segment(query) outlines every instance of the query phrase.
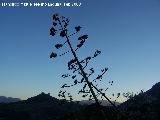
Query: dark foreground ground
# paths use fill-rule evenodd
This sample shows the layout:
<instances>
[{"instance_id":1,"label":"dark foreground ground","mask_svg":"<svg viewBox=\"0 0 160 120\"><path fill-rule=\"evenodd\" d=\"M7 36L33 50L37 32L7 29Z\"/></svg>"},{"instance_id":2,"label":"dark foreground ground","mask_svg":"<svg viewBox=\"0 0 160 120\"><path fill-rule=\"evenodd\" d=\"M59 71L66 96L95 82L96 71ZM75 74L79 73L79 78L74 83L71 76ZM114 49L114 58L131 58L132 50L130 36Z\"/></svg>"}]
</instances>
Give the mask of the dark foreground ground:
<instances>
[{"instance_id":1,"label":"dark foreground ground","mask_svg":"<svg viewBox=\"0 0 160 120\"><path fill-rule=\"evenodd\" d=\"M11 103L1 103L0 106L0 120L106 120L156 120L160 120L160 83L156 83L151 89L144 93L140 93L140 94L119 105L116 109L112 107L107 107L101 106L101 108L97 107L95 104L87 105L81 105L77 103L73 102L68 102L64 100L59 100L47 94L42 93L42 94L36 96L28 99L28 100Z\"/></svg>"}]
</instances>

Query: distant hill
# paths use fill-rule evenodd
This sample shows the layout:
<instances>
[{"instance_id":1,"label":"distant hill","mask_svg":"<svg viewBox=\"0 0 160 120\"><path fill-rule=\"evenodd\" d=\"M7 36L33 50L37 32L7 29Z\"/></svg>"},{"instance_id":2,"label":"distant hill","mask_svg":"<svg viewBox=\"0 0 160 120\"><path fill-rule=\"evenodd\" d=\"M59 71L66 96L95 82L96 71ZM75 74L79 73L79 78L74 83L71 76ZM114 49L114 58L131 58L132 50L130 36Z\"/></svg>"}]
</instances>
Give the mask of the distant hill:
<instances>
[{"instance_id":1,"label":"distant hill","mask_svg":"<svg viewBox=\"0 0 160 120\"><path fill-rule=\"evenodd\" d=\"M128 107L133 105L133 107L135 103L137 105L150 104L154 102L160 103L160 82L159 82L157 83L156 84L152 86L152 88L145 92L142 92L137 95L136 95L132 98L121 104L120 106L123 106L127 104L128 106Z\"/></svg>"},{"instance_id":2,"label":"distant hill","mask_svg":"<svg viewBox=\"0 0 160 120\"><path fill-rule=\"evenodd\" d=\"M59 117L69 112L72 112L78 110L80 107L80 105L76 103L72 102L68 102L65 100L59 100L51 96L49 95L51 94L46 94L42 92L42 93L33 97L29 98L26 100L21 101L13 103L3 104L1 102L0 107L0 120L55 120Z\"/></svg>"},{"instance_id":3,"label":"distant hill","mask_svg":"<svg viewBox=\"0 0 160 120\"><path fill-rule=\"evenodd\" d=\"M116 109L111 106L105 106L109 104L105 101L106 102L104 106L101 106L101 110L100 109L96 104L90 104L94 102L95 101L81 101L79 105L78 102L69 102L65 100L60 100L51 96L48 94L42 93L40 94L22 101L9 103L7 104L0 104L0 120L102 120L104 119L101 111L103 109L103 112L109 120L160 120L160 83L157 83L149 90L145 92L141 92L141 93L137 95L123 103L121 103L117 108L119 109ZM86 104L87 102L87 105L81 105L85 103Z\"/></svg>"},{"instance_id":4,"label":"distant hill","mask_svg":"<svg viewBox=\"0 0 160 120\"><path fill-rule=\"evenodd\" d=\"M146 92L147 95L153 97L157 99L160 99L160 82L156 83L156 84L152 86L152 88Z\"/></svg>"},{"instance_id":5,"label":"distant hill","mask_svg":"<svg viewBox=\"0 0 160 120\"><path fill-rule=\"evenodd\" d=\"M103 111L108 120L160 120L160 82L156 84L151 88L151 89L145 92L141 92L141 93L137 95L123 103L119 105L117 110L115 109L111 106L104 106L100 109L103 109ZM96 104L92 104L87 106L78 112L73 114L75 114L75 116L74 116L71 114L68 115L63 117L60 119L58 120L63 120L67 118L69 118L69 120L104 120L104 117L103 119L102 114ZM88 105L88 101L85 101L84 103L86 102Z\"/></svg>"},{"instance_id":6,"label":"distant hill","mask_svg":"<svg viewBox=\"0 0 160 120\"><path fill-rule=\"evenodd\" d=\"M42 93L38 95L27 99L26 102L36 103L41 102L51 101L54 102L52 101L57 102L60 101L58 99L51 96L50 97L50 93L46 94L43 92Z\"/></svg>"},{"instance_id":7,"label":"distant hill","mask_svg":"<svg viewBox=\"0 0 160 120\"><path fill-rule=\"evenodd\" d=\"M8 97L2 96L0 96L0 103L8 103L21 101L21 99L17 98Z\"/></svg>"},{"instance_id":8,"label":"distant hill","mask_svg":"<svg viewBox=\"0 0 160 120\"><path fill-rule=\"evenodd\" d=\"M90 100L83 100L79 102L79 104L84 105L90 105L95 103L95 101L93 100L88 101ZM111 104L106 100L99 100L99 102L100 102L102 106L111 106ZM112 102L115 103L116 106L121 104L117 102Z\"/></svg>"},{"instance_id":9,"label":"distant hill","mask_svg":"<svg viewBox=\"0 0 160 120\"><path fill-rule=\"evenodd\" d=\"M141 93L137 95L125 102L120 105L119 108L126 114L128 114L127 118L124 119L129 120L134 118L134 120L160 120L160 82L152 86L152 88L145 92L141 92Z\"/></svg>"}]
</instances>

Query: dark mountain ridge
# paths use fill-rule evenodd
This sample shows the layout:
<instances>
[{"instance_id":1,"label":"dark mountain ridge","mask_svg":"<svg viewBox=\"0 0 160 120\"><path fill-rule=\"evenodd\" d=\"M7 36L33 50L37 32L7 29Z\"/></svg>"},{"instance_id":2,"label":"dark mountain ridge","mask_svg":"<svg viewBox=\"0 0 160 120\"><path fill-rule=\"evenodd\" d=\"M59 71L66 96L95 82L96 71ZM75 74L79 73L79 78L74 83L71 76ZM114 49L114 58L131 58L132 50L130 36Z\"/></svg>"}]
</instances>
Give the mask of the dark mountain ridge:
<instances>
[{"instance_id":1,"label":"dark mountain ridge","mask_svg":"<svg viewBox=\"0 0 160 120\"><path fill-rule=\"evenodd\" d=\"M7 103L0 104L0 120L98 120L103 119L102 115L98 107L94 104L83 106L75 102L69 102L65 100L60 100L51 96L49 94L42 93L38 95L25 100L13 103ZM119 111L118 112L111 106L102 106L102 108L104 112L108 119L109 120L160 120L160 82L156 84L151 88L151 89L145 92L142 92L123 103L118 106Z\"/></svg>"},{"instance_id":2,"label":"dark mountain ridge","mask_svg":"<svg viewBox=\"0 0 160 120\"><path fill-rule=\"evenodd\" d=\"M37 103L41 102L45 102L48 101L46 102L50 101L54 102L52 101L57 102L59 101L57 98L50 96L50 93L46 94L43 92L42 93L38 95L27 99L26 102L30 102L35 103L33 102Z\"/></svg>"},{"instance_id":3,"label":"dark mountain ridge","mask_svg":"<svg viewBox=\"0 0 160 120\"><path fill-rule=\"evenodd\" d=\"M111 106L104 106L101 108L105 114L107 118L107 120L160 120L160 82L156 84L152 87L152 88L145 92L141 92L140 94L136 95L125 102L119 105L118 104L117 110L115 109ZM81 110L77 113L74 113L76 117L72 117L74 116L72 114L65 116L58 120L64 120L64 118L71 118L68 120L104 120L104 118L102 116L101 110L95 105L97 104L92 104L85 107L85 108Z\"/></svg>"},{"instance_id":4,"label":"dark mountain ridge","mask_svg":"<svg viewBox=\"0 0 160 120\"><path fill-rule=\"evenodd\" d=\"M128 120L132 119L137 120L160 120L160 82L156 83L156 84L152 86L152 88L145 92L141 92L140 94L136 95L120 105L119 106L120 110L122 110L126 115L127 113L127 118L124 119Z\"/></svg>"},{"instance_id":5,"label":"dark mountain ridge","mask_svg":"<svg viewBox=\"0 0 160 120\"><path fill-rule=\"evenodd\" d=\"M90 105L95 103L95 100L83 100L79 102L79 104L84 105ZM100 104L103 106L111 106L111 104L106 100L99 100ZM113 101L113 102L116 106L121 104L118 102Z\"/></svg>"},{"instance_id":6,"label":"dark mountain ridge","mask_svg":"<svg viewBox=\"0 0 160 120\"><path fill-rule=\"evenodd\" d=\"M160 101L160 82L156 83L156 84L152 86L152 88L145 92L141 91L141 93L140 93L137 95L136 95L120 105L121 106L122 106L129 103L131 105L134 103L139 105L142 104L149 104L155 102L159 103Z\"/></svg>"},{"instance_id":7,"label":"dark mountain ridge","mask_svg":"<svg viewBox=\"0 0 160 120\"><path fill-rule=\"evenodd\" d=\"M152 88L147 91L146 94L152 97L156 98L160 98L160 82L156 83L156 84L152 86Z\"/></svg>"},{"instance_id":8,"label":"dark mountain ridge","mask_svg":"<svg viewBox=\"0 0 160 120\"><path fill-rule=\"evenodd\" d=\"M8 97L2 96L0 96L0 103L8 103L21 101L21 99L17 98Z\"/></svg>"},{"instance_id":9,"label":"dark mountain ridge","mask_svg":"<svg viewBox=\"0 0 160 120\"><path fill-rule=\"evenodd\" d=\"M5 104L5 103L2 104L1 102L0 107L0 120L2 119L3 120L54 120L58 119L58 117L63 115L64 114L68 112L72 112L78 110L80 107L80 105L76 103L72 102L68 102L65 100L59 100L51 96L49 95L51 94L46 94L42 92L42 93L36 96L29 98L26 100L20 101L18 102Z\"/></svg>"}]
</instances>

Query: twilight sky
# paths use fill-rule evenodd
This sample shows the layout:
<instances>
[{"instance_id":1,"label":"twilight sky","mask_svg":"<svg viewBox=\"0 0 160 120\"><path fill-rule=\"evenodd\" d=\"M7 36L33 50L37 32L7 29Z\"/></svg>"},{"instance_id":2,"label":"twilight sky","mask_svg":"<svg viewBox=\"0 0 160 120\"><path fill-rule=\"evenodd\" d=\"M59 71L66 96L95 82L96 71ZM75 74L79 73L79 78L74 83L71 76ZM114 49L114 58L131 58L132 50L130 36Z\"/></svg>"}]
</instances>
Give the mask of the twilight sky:
<instances>
[{"instance_id":1,"label":"twilight sky","mask_svg":"<svg viewBox=\"0 0 160 120\"><path fill-rule=\"evenodd\" d=\"M145 91L152 87L151 86L160 81L160 0L99 0L97 3L97 0L68 0L65 2L81 2L83 6L77 7L63 7L65 6L57 7L4 7L0 6L0 82L0 96L5 95L3 96L17 97L24 99L38 94L43 91L57 97L57 93L60 89L60 86L64 83L70 82L70 80L65 80L60 77L62 74L67 72L67 63L71 55L66 55L55 60L48 59L52 50L56 50L53 47L58 40L49 36L49 30L52 25L52 16L54 13L58 13L69 18L71 23L70 28L80 24L83 28L81 32L90 35L88 40L78 53L81 59L93 54L96 49L100 49L103 53L91 62L91 66L95 68L97 73L104 67L109 67L109 72L105 75L103 80L100 85L103 88L110 87L108 93L109 97L112 93L122 92L121 93L129 91L132 92L138 92L143 89ZM59 2L64 3L64 0L33 0L33 2ZM107 82L111 80L115 81L112 87ZM76 87L69 89L71 91L76 91ZM72 41L76 41L76 37L73 37ZM21 0L16 0L17 2L21 2ZM119 101L124 100L121 97ZM76 92L72 93L76 96ZM24 1L29 2L29 0ZM59 51L60 53L64 51Z\"/></svg>"}]
</instances>

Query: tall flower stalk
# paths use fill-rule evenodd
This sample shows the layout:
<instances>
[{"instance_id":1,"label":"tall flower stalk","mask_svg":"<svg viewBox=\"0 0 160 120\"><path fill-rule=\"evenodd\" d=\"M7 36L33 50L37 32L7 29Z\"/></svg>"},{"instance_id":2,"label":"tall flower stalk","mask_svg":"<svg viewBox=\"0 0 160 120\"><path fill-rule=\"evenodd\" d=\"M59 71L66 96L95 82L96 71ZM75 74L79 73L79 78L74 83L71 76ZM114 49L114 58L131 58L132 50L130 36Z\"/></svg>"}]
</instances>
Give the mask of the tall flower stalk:
<instances>
[{"instance_id":1,"label":"tall flower stalk","mask_svg":"<svg viewBox=\"0 0 160 120\"><path fill-rule=\"evenodd\" d=\"M71 77L69 78L73 79L73 84L69 85L68 84L64 84L61 86L62 90L60 90L58 96L64 98L67 96L69 97L71 101L73 100L71 94L66 91L63 91L63 88L71 87L81 83L83 86L78 92L78 94L82 94L82 97L89 97L89 101L90 100L94 99L96 104L100 107L100 103L98 99L99 95L102 99L103 98L107 99L114 108L117 109L117 108L113 102L106 96L105 91L107 91L108 88L104 89L100 89L96 86L98 85L97 82L102 80L104 74L107 73L108 69L109 68L105 68L101 70L101 74L97 75L96 79L90 80L90 76L94 74L95 72L94 68L89 68L88 67L89 62L100 54L101 54L101 51L97 50L95 52L93 55L94 56L89 56L84 59L80 60L76 53L86 42L88 38L88 35L83 35L79 36L77 40L78 44L77 43L76 47L73 46L71 41L71 37L77 34L81 31L82 27L80 26L76 26L73 33L69 34L69 31L68 26L70 21L68 18L61 16L57 15L59 14L54 14L53 17L53 25L50 30L50 34L51 36L55 36L58 35L64 39L65 40L61 43L59 43L55 44L55 48L58 49L60 49L66 45L66 43L69 48L69 50L68 50L63 53L58 55L57 53L53 52L50 54L50 58L54 59L59 56L59 57L64 55L68 53L70 53L74 56L73 57L68 63L68 70L71 71L71 74L63 74L62 77L64 78ZM81 79L79 81L78 78L79 75ZM89 72L85 72L87 71L86 69L88 68ZM111 86L113 83L113 81L111 81Z\"/></svg>"}]
</instances>

